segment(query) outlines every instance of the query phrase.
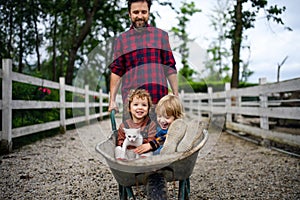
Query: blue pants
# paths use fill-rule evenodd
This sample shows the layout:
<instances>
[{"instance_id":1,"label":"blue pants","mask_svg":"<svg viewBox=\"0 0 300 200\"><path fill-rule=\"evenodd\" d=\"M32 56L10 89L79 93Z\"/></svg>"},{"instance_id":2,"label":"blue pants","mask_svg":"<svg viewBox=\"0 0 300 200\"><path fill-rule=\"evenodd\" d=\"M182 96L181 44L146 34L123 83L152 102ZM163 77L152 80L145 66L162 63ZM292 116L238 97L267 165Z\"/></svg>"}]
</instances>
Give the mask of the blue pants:
<instances>
[{"instance_id":1,"label":"blue pants","mask_svg":"<svg viewBox=\"0 0 300 200\"><path fill-rule=\"evenodd\" d=\"M159 155L161 150L163 146L162 145L152 153L154 154L152 155Z\"/></svg>"}]
</instances>

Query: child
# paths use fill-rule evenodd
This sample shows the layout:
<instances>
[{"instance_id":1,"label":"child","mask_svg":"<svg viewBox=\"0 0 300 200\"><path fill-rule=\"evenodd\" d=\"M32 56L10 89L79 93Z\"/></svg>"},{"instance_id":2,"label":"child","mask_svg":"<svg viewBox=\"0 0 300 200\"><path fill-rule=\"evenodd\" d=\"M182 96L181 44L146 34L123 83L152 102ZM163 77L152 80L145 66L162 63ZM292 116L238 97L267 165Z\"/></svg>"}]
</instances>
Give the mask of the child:
<instances>
[{"instance_id":1,"label":"child","mask_svg":"<svg viewBox=\"0 0 300 200\"><path fill-rule=\"evenodd\" d=\"M144 144L138 147L133 151L140 154L144 152L150 151L154 151L154 155L159 154L162 148L165 141L170 128L173 136L174 135L177 141L171 141L177 143L173 145L167 145L169 146L167 150L163 150L166 152L175 152L178 143L184 135L186 129L186 125L183 121L184 114L183 107L178 97L174 95L166 95L159 101L156 107L157 121L159 127L157 127L157 132L154 139L149 141L149 143ZM172 123L172 127L169 126L171 126Z\"/></svg>"},{"instance_id":2,"label":"child","mask_svg":"<svg viewBox=\"0 0 300 200\"><path fill-rule=\"evenodd\" d=\"M131 159L136 157L132 150L132 149L136 147L129 146L127 149L127 155L125 158L121 156L123 152L121 147L125 139L125 135L124 128L141 128L141 132L143 137L143 143L147 143L154 139L156 131L156 126L155 122L151 121L149 115L149 111L152 105L150 94L146 90L142 89L135 90L131 90L128 100L128 111L130 115L130 119L128 119L122 123L121 123L119 127L118 132L117 146L115 150L115 157L118 159ZM148 151L143 151L144 154Z\"/></svg>"}]
</instances>

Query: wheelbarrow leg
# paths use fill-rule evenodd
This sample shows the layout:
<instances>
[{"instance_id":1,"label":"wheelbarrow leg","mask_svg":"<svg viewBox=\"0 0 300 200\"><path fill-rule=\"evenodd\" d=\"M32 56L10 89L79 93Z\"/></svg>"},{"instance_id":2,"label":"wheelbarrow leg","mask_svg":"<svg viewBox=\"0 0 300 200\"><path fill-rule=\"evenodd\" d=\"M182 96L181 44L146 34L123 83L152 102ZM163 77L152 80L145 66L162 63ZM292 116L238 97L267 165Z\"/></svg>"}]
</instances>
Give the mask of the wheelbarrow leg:
<instances>
[{"instance_id":1,"label":"wheelbarrow leg","mask_svg":"<svg viewBox=\"0 0 300 200\"><path fill-rule=\"evenodd\" d=\"M190 191L190 181L188 177L187 179L179 181L179 188L178 199L181 200L187 200L189 199Z\"/></svg>"},{"instance_id":2,"label":"wheelbarrow leg","mask_svg":"<svg viewBox=\"0 0 300 200\"><path fill-rule=\"evenodd\" d=\"M119 194L120 200L133 200L135 199L132 188L130 187L126 187L119 184Z\"/></svg>"}]
</instances>

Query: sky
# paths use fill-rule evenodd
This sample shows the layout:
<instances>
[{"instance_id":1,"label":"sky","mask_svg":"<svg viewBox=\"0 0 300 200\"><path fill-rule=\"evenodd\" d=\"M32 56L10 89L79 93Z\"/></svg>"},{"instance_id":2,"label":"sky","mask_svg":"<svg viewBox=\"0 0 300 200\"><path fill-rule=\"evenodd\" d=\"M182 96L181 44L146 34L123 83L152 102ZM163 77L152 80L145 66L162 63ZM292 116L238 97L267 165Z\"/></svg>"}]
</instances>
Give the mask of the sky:
<instances>
[{"instance_id":1,"label":"sky","mask_svg":"<svg viewBox=\"0 0 300 200\"><path fill-rule=\"evenodd\" d=\"M251 50L249 61L249 69L255 73L249 77L248 81L254 83L258 83L259 78L266 77L268 82L276 82L278 65L281 64L287 55L287 59L280 69L280 81L287 80L300 77L300 58L299 54L300 50L300 24L298 12L300 8L300 3L296 0L269 0L268 5L286 6L286 10L281 16L285 25L293 29L293 31L287 31L284 26L280 26L275 23L268 23L267 20L262 17L263 13L258 18L255 23L255 28L248 29L245 33L248 37L244 44L249 45ZM203 54L212 40L215 33L210 25L210 20L209 15L212 14L212 10L215 6L216 0L194 0L196 7L203 11L194 15L193 16L188 24L188 32L191 38L195 39L196 50L192 50L190 63L195 66L199 66L200 60L205 60L205 56L201 55L194 55L201 51ZM171 9L164 6L160 6L154 3L151 9L152 13L158 11L161 17L161 19L156 20L157 27L167 31L169 31L172 27L177 25L176 15ZM172 1L176 7L179 7L181 1L177 0ZM245 60L248 58L248 51L244 51L242 55Z\"/></svg>"}]
</instances>

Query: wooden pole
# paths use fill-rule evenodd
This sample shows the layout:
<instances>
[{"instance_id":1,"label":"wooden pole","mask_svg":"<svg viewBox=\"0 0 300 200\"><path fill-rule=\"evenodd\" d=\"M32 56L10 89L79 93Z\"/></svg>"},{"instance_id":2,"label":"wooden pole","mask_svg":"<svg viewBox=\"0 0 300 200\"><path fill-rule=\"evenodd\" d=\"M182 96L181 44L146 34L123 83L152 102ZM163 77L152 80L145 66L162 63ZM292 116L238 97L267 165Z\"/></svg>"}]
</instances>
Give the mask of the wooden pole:
<instances>
[{"instance_id":1,"label":"wooden pole","mask_svg":"<svg viewBox=\"0 0 300 200\"><path fill-rule=\"evenodd\" d=\"M99 110L100 120L103 120L103 91L100 87L99 94Z\"/></svg>"},{"instance_id":2,"label":"wooden pole","mask_svg":"<svg viewBox=\"0 0 300 200\"><path fill-rule=\"evenodd\" d=\"M66 131L66 108L65 104L66 106L65 97L65 79L64 77L60 77L59 80L60 92L59 90L60 96L60 131L61 133L65 133Z\"/></svg>"},{"instance_id":3,"label":"wooden pole","mask_svg":"<svg viewBox=\"0 0 300 200\"><path fill-rule=\"evenodd\" d=\"M260 126L262 129L269 130L269 121L267 116L260 116ZM268 98L267 94L260 94L259 99L260 97L260 107L262 108L266 108L268 107L267 102L268 104ZM265 78L260 78L259 80L259 84L262 85L267 83L267 79Z\"/></svg>"},{"instance_id":4,"label":"wooden pole","mask_svg":"<svg viewBox=\"0 0 300 200\"><path fill-rule=\"evenodd\" d=\"M89 123L89 112L90 114L89 109L89 85L85 85L85 119L87 126Z\"/></svg>"},{"instance_id":5,"label":"wooden pole","mask_svg":"<svg viewBox=\"0 0 300 200\"><path fill-rule=\"evenodd\" d=\"M226 100L226 122L232 122L232 115L229 111L228 113L228 110L231 106L231 97L230 92L231 88L230 83L225 83L226 98L225 102Z\"/></svg>"},{"instance_id":6,"label":"wooden pole","mask_svg":"<svg viewBox=\"0 0 300 200\"><path fill-rule=\"evenodd\" d=\"M12 72L12 60L10 59L3 59L2 62L3 69L2 86L2 127L1 148L1 154L10 153L12 150L12 106L11 108L12 102L12 80L11 76Z\"/></svg>"}]
</instances>

